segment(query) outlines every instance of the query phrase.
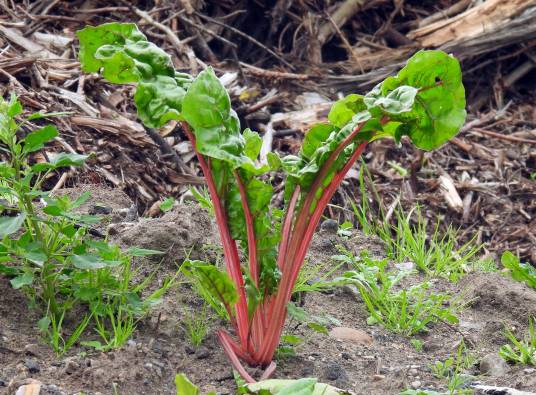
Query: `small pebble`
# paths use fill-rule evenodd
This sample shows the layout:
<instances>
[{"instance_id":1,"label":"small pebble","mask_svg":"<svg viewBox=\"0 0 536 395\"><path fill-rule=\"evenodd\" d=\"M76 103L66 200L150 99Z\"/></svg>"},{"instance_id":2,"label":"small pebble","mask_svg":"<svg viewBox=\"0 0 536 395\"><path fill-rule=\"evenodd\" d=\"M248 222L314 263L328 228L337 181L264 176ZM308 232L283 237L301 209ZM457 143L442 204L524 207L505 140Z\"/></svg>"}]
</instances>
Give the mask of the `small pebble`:
<instances>
[{"instance_id":1,"label":"small pebble","mask_svg":"<svg viewBox=\"0 0 536 395\"><path fill-rule=\"evenodd\" d=\"M336 221L332 219L326 219L321 225L321 230L326 232L333 233L337 233L339 227L339 223Z\"/></svg>"},{"instance_id":2,"label":"small pebble","mask_svg":"<svg viewBox=\"0 0 536 395\"><path fill-rule=\"evenodd\" d=\"M25 365L29 372L32 373L36 373L40 372L40 367L37 361L33 359L29 359L25 360Z\"/></svg>"},{"instance_id":3,"label":"small pebble","mask_svg":"<svg viewBox=\"0 0 536 395\"><path fill-rule=\"evenodd\" d=\"M414 380L416 381L411 382L411 386L413 389L417 389L421 387L422 383L418 380Z\"/></svg>"},{"instance_id":4,"label":"small pebble","mask_svg":"<svg viewBox=\"0 0 536 395\"><path fill-rule=\"evenodd\" d=\"M408 374L412 376L416 376L418 374L418 370L414 368L410 368L412 369L409 369Z\"/></svg>"},{"instance_id":5,"label":"small pebble","mask_svg":"<svg viewBox=\"0 0 536 395\"><path fill-rule=\"evenodd\" d=\"M374 375L373 376L373 380L376 381L380 381L384 379L385 379L386 376L381 374L376 374Z\"/></svg>"}]
</instances>

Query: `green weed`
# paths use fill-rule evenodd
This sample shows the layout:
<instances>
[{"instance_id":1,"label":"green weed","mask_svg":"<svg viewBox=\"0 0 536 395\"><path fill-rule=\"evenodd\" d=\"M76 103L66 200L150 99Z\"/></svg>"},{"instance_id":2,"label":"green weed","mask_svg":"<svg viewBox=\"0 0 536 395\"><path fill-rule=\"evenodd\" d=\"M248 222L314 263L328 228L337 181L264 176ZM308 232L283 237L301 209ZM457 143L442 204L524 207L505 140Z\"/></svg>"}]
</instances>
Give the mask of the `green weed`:
<instances>
[{"instance_id":1,"label":"green weed","mask_svg":"<svg viewBox=\"0 0 536 395\"><path fill-rule=\"evenodd\" d=\"M200 346L206 337L210 326L211 320L206 304L204 304L201 310L197 312L190 310L185 316L183 320L185 328L185 332L190 344L196 348Z\"/></svg>"},{"instance_id":2,"label":"green weed","mask_svg":"<svg viewBox=\"0 0 536 395\"><path fill-rule=\"evenodd\" d=\"M475 393L472 389L464 387L470 382L474 380L474 376L463 373L474 366L477 361L476 357L466 348L465 344L462 340L457 350L456 355L450 357L444 361L436 361L435 365L429 366L432 372L438 379L447 379L448 395L467 395Z\"/></svg>"},{"instance_id":3,"label":"green weed","mask_svg":"<svg viewBox=\"0 0 536 395\"><path fill-rule=\"evenodd\" d=\"M410 336L428 329L429 324L442 320L454 323L458 322L456 314L462 306L448 294L429 291L430 283L428 281L405 288L400 288L400 282L413 271L403 271L391 272L387 271L388 260L377 261L369 258L364 254L359 260L348 253L338 257L354 264L355 270L346 272L343 276L334 280L339 284L353 284L357 286L370 315L367 321L370 324L379 324L392 331Z\"/></svg>"},{"instance_id":4,"label":"green weed","mask_svg":"<svg viewBox=\"0 0 536 395\"><path fill-rule=\"evenodd\" d=\"M501 262L505 268L509 270L511 275L515 280L523 282L532 288L536 289L536 268L527 263L521 263L518 257L509 251L503 253L501 258Z\"/></svg>"},{"instance_id":5,"label":"green weed","mask_svg":"<svg viewBox=\"0 0 536 395\"><path fill-rule=\"evenodd\" d=\"M38 324L39 328L56 353L62 354L75 344L92 321L98 333L110 349L124 343L135 327L134 321L145 314L172 282L167 280L162 287L142 298L154 275L146 277L144 281L138 284L134 281L135 273L131 266L132 257L160 253L156 251L132 248L125 252L106 241L94 241L88 236L87 227L100 221L96 216L78 214L73 211L90 199L90 194L86 192L73 201L67 196L55 196L42 190L43 182L55 171L61 168L83 165L86 155L60 153L51 155L49 162L32 164L30 160L31 154L43 148L46 143L58 136L58 132L52 124L39 128L33 123L40 119L62 114L34 114L22 119L22 106L13 95L8 103L0 98L0 147L8 159L0 164L0 194L3 200L0 206L0 273L8 277L14 289L20 289L28 296L30 305L39 309L45 314ZM65 325L67 321L74 323L72 333L67 335ZM45 203L43 207L38 205L37 199Z\"/></svg>"},{"instance_id":6,"label":"green weed","mask_svg":"<svg viewBox=\"0 0 536 395\"><path fill-rule=\"evenodd\" d=\"M536 366L536 334L534 326L535 317L529 317L529 327L528 334L522 339L518 339L510 329L505 332L505 337L509 340L510 344L504 345L500 348L499 354L505 361L525 365L532 365Z\"/></svg>"}]
</instances>

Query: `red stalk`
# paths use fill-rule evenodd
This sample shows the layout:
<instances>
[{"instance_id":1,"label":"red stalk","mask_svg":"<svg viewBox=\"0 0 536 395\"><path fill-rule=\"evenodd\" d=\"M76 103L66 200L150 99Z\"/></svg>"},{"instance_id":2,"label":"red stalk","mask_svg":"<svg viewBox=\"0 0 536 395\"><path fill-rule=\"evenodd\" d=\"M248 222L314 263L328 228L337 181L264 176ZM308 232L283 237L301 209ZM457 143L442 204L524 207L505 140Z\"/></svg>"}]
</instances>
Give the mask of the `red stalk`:
<instances>
[{"instance_id":1,"label":"red stalk","mask_svg":"<svg viewBox=\"0 0 536 395\"><path fill-rule=\"evenodd\" d=\"M283 272L278 292L273 303L270 324L266 331L267 335L260 351L254 356L260 359L262 364L268 364L272 359L280 337L284 322L286 318L286 305L290 299L296 278L310 243L313 234L317 224L313 225L309 212L317 192L320 187L323 180L337 157L347 145L351 143L365 123L361 123L348 135L330 155L318 173L312 186L307 195L298 215L292 234L291 242L283 264ZM322 208L319 201L314 211L320 211L320 216L326 207L327 201ZM367 142L360 145L356 151L359 151L356 158L359 157ZM331 186L335 184L336 178L334 178L324 192ZM343 169L344 171L350 162L350 168L354 163L349 161ZM301 261L296 258L302 255ZM296 250L297 254L291 252ZM338 184L334 187L337 188Z\"/></svg>"},{"instance_id":2,"label":"red stalk","mask_svg":"<svg viewBox=\"0 0 536 395\"><path fill-rule=\"evenodd\" d=\"M245 188L237 170L233 170L233 171L239 190L246 223L247 237L248 244L249 264L250 274L257 288L259 287L259 270L257 256L257 250L253 220L247 198L247 194ZM258 309L254 312L253 319L253 327L251 333L253 338L254 348L258 348L262 343L264 335L264 329L262 323L260 311Z\"/></svg>"},{"instance_id":3,"label":"red stalk","mask_svg":"<svg viewBox=\"0 0 536 395\"><path fill-rule=\"evenodd\" d=\"M294 211L300 194L300 186L298 185L295 189L289 203L288 209L285 216L285 219L282 231L282 236L281 241L279 246L278 257L278 266L281 270L283 269L284 259L286 256L288 248L288 243L294 215Z\"/></svg>"},{"instance_id":4,"label":"red stalk","mask_svg":"<svg viewBox=\"0 0 536 395\"><path fill-rule=\"evenodd\" d=\"M242 345L246 346L248 343L248 334L249 330L247 308L247 301L244 288L244 283L240 267L240 262L235 241L231 237L227 224L226 216L220 200L210 167L201 153L196 148L196 139L189 126L186 122L181 122L182 127L193 146L207 183L213 204L220 235L222 242L227 271L238 289L239 299L236 305L237 323L237 328L238 336Z\"/></svg>"},{"instance_id":5,"label":"red stalk","mask_svg":"<svg viewBox=\"0 0 536 395\"><path fill-rule=\"evenodd\" d=\"M217 334L220 341L223 347L225 352L227 355L233 366L247 383L255 383L255 381L249 374L241 363L236 354L231 343L230 344L231 339L225 332L220 330Z\"/></svg>"}]
</instances>

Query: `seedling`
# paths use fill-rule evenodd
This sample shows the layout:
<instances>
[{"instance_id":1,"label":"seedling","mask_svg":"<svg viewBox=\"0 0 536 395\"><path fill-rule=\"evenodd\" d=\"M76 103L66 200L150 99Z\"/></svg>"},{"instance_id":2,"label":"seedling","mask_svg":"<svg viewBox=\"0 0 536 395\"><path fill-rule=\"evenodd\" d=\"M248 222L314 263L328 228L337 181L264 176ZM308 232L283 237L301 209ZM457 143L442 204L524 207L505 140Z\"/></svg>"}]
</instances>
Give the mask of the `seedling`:
<instances>
[{"instance_id":1,"label":"seedling","mask_svg":"<svg viewBox=\"0 0 536 395\"><path fill-rule=\"evenodd\" d=\"M466 119L465 96L458 60L440 51L421 51L415 54L397 76L389 77L366 95L351 94L335 103L328 116L328 122L315 125L306 135L300 153L282 158L271 152L264 161L258 160L262 142L261 136L249 129L241 132L239 119L231 106L229 95L210 67L195 77L175 71L169 55L146 39L134 24L111 23L95 27L88 27L78 32L80 43L80 61L85 72L100 72L104 78L113 83L136 83L137 87L134 98L140 119L149 127L160 127L171 120L177 121L192 144L205 177L224 250L226 273L217 270L214 266L197 261L188 263L187 271L199 281L227 311L235 336L222 329L217 334L233 365L248 382L254 381L240 362L266 368L265 378L276 368L272 361L281 336L294 286L315 230L328 203L347 173L357 160L369 142L386 137L399 141L406 135L418 148L429 150L437 148L456 134ZM286 173L284 211L270 207L273 191L268 174L277 169ZM242 266L238 251L239 245L247 255L247 268Z\"/></svg>"},{"instance_id":2,"label":"seedling","mask_svg":"<svg viewBox=\"0 0 536 395\"><path fill-rule=\"evenodd\" d=\"M501 262L505 268L509 270L511 275L515 280L520 281L526 283L530 287L536 289L536 268L535 268L529 264L520 262L519 258L509 251L505 251L501 257Z\"/></svg>"},{"instance_id":3,"label":"seedling","mask_svg":"<svg viewBox=\"0 0 536 395\"><path fill-rule=\"evenodd\" d=\"M345 260L354 266L355 270L346 272L343 276L333 281L339 284L353 284L357 287L370 315L367 321L370 325L379 324L392 331L410 336L418 333L427 331L429 324L442 320L454 323L458 322L456 314L461 307L449 294L429 292L430 283L426 281L407 288L400 289L400 282L406 277L412 274L410 270L396 271L387 271L388 260L379 261L371 259L364 255L358 260L350 253L346 251L346 255L338 256L340 260Z\"/></svg>"},{"instance_id":4,"label":"seedling","mask_svg":"<svg viewBox=\"0 0 536 395\"><path fill-rule=\"evenodd\" d=\"M186 314L184 319L185 331L187 338L193 347L194 346L196 348L200 346L206 337L208 333L209 328L211 321L207 311L207 306L205 303L202 308L198 312L191 310Z\"/></svg>"},{"instance_id":5,"label":"seedling","mask_svg":"<svg viewBox=\"0 0 536 395\"><path fill-rule=\"evenodd\" d=\"M475 380L474 376L464 373L467 370L471 368L476 364L477 360L474 355L468 351L462 339L455 356L450 357L444 361L436 361L435 364L430 367L435 376L440 379L447 379L448 395L470 395L474 393L472 389L466 387L469 383Z\"/></svg>"},{"instance_id":6,"label":"seedling","mask_svg":"<svg viewBox=\"0 0 536 395\"><path fill-rule=\"evenodd\" d=\"M510 344L504 345L500 348L499 354L505 361L519 364L536 366L536 333L534 325L535 319L534 317L529 317L529 328L527 336L523 339L518 339L510 329L505 332L505 337L509 340Z\"/></svg>"}]
</instances>

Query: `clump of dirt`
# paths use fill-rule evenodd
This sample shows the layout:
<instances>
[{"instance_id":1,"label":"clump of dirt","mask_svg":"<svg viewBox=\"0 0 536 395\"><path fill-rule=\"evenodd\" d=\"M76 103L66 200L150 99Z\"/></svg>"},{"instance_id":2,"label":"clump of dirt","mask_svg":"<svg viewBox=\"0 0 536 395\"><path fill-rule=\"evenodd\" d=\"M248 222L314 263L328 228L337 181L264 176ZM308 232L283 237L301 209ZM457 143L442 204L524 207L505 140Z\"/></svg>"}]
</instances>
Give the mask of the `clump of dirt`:
<instances>
[{"instance_id":1,"label":"clump of dirt","mask_svg":"<svg viewBox=\"0 0 536 395\"><path fill-rule=\"evenodd\" d=\"M460 325L456 326L441 322L431 327L429 331L416 337L423 342L423 350L417 351L408 338L366 323L368 314L364 305L358 297L342 289L329 293L307 293L303 299L303 307L309 315L330 317L329 328L340 326L356 329L372 338L372 342L360 343L337 339L311 331L307 326L290 320L286 327L286 333L300 336L306 341L295 347L293 356L278 356L275 376L281 378L317 377L327 383L352 390L358 394L394 395L407 388L445 390L445 381L434 378L429 365L454 355L463 338L477 360L488 354L497 355L499 347L507 341L501 336L504 326L517 328L520 335L526 332L528 315L536 313L536 292L500 274L472 273L456 284L439 281L432 282L432 292L450 291L472 301L460 315ZM203 304L191 287L183 283L172 289L146 319L139 322L133 337L123 348L103 354L76 344L65 356L56 357L49 347L43 344L36 326L39 314L29 308L23 295L10 287L8 279L0 278L0 393L14 394L19 386L31 379L41 381L44 394L64 395L82 392L88 395L101 395L115 393L134 395L175 394L174 375L181 372L201 387L201 393L216 391L220 394L234 394L236 389L230 365L217 340L216 331L224 322L213 316L208 322L208 335L200 347L195 348L188 342L183 321L186 311L199 311ZM126 247L135 246L166 251L166 260L178 263L186 256L204 258L210 245L213 262L221 259L215 227L210 216L196 205L180 205L161 217L149 219L143 218L134 223L124 224L125 230L113 236ZM378 241L356 233L346 239L338 236L336 227L325 225L314 237L307 264L312 265L327 261L343 247L357 254L364 250L379 258L384 256ZM536 389L536 378L527 367L510 366L507 374L496 377L479 377L480 382L492 385L503 385L523 390ZM158 277L175 274L176 265L160 265ZM138 264L142 270L155 270L154 261L140 260ZM468 373L479 374L478 365L469 369Z\"/></svg>"},{"instance_id":2,"label":"clump of dirt","mask_svg":"<svg viewBox=\"0 0 536 395\"><path fill-rule=\"evenodd\" d=\"M160 218L142 218L134 225L125 229L116 239L124 246L134 246L161 251L165 253L166 260L180 263L185 259L210 259L214 258L213 252L218 250L218 238L214 224L208 213L196 205L192 204L185 204L176 206ZM154 259L161 259L158 255Z\"/></svg>"}]
</instances>

